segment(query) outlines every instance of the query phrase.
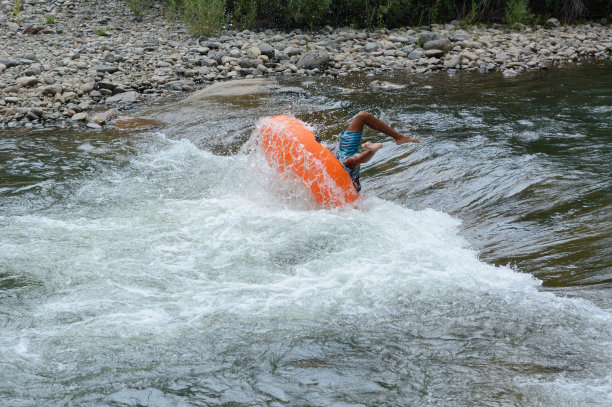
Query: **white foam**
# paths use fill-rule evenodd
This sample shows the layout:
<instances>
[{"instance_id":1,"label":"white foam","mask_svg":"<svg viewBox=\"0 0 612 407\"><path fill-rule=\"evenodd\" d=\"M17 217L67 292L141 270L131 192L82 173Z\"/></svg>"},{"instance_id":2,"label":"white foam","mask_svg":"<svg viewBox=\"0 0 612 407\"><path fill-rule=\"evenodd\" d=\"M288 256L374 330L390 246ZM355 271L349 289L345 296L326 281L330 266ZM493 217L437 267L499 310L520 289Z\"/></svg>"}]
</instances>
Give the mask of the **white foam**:
<instances>
[{"instance_id":1,"label":"white foam","mask_svg":"<svg viewBox=\"0 0 612 407\"><path fill-rule=\"evenodd\" d=\"M602 358L606 356L598 345L609 336L610 315L584 300L561 298L539 290L540 281L527 274L483 263L458 231L459 221L451 216L431 209L416 211L366 194L361 207L323 210L302 202L299 192L287 198L287 189L278 189L273 173L258 156L221 157L200 150L188 141L161 140L153 148L136 156L127 168L115 169L75 182L69 204L26 216L1 216L0 254L16 273L41 284L46 295L25 308L20 320L2 333L0 356L11 358L7 347L26 357L33 342L50 358L56 346L80 348L80 342L98 342L103 338L138 338L151 334L171 348L177 337L190 330L213 332L229 320L240 329L239 321L266 324L271 322L327 324L329 320L359 322L374 330L399 324L412 336L457 338L461 335L520 342L535 340L531 330L542 330L536 339L549 351L561 340L566 348L581 346ZM46 342L51 335L57 342Z\"/></svg>"}]
</instances>

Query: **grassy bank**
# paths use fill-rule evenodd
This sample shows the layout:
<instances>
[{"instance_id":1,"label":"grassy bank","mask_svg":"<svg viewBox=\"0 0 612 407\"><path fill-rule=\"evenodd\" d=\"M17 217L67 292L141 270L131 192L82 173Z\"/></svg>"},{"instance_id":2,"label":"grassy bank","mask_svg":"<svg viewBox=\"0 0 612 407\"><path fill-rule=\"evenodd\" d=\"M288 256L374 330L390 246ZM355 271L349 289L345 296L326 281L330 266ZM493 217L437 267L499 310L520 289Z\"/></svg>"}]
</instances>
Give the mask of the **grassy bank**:
<instances>
[{"instance_id":1,"label":"grassy bank","mask_svg":"<svg viewBox=\"0 0 612 407\"><path fill-rule=\"evenodd\" d=\"M414 26L460 20L470 24L485 22L498 22L511 25L539 23L551 17L555 17L565 22L606 17L612 13L612 0L393 0L181 0L160 0L165 6L170 17L183 19L194 33L210 34L227 25L239 29L268 28L292 29L296 28L315 29L326 25L335 26L352 26L356 28ZM146 2L142 0L127 0L128 4L135 14L143 13Z\"/></svg>"}]
</instances>

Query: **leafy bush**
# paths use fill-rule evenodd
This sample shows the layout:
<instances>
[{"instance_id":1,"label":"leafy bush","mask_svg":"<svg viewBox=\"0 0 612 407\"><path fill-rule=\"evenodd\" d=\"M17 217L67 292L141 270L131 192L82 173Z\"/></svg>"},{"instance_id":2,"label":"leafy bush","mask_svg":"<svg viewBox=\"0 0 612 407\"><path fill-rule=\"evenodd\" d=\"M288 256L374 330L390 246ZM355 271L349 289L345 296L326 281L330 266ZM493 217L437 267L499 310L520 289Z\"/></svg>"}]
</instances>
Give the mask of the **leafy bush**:
<instances>
[{"instance_id":1,"label":"leafy bush","mask_svg":"<svg viewBox=\"0 0 612 407\"><path fill-rule=\"evenodd\" d=\"M527 23L531 20L532 16L527 7L527 0L509 0L506 6L505 14L504 19L504 23L512 27L516 26L520 23Z\"/></svg>"},{"instance_id":2,"label":"leafy bush","mask_svg":"<svg viewBox=\"0 0 612 407\"><path fill-rule=\"evenodd\" d=\"M311 29L322 26L331 18L330 13L331 0L288 0L287 10L292 24L298 27L306 27Z\"/></svg>"},{"instance_id":3,"label":"leafy bush","mask_svg":"<svg viewBox=\"0 0 612 407\"><path fill-rule=\"evenodd\" d=\"M142 0L128 0L128 7L132 12L135 16L142 16L144 7Z\"/></svg>"},{"instance_id":4,"label":"leafy bush","mask_svg":"<svg viewBox=\"0 0 612 407\"><path fill-rule=\"evenodd\" d=\"M228 9L231 12L230 19L238 29L251 29L255 27L258 7L258 0L237 0L233 3L228 5Z\"/></svg>"},{"instance_id":5,"label":"leafy bush","mask_svg":"<svg viewBox=\"0 0 612 407\"><path fill-rule=\"evenodd\" d=\"M223 25L225 19L226 9L225 11L226 0L168 0L167 5L172 11L182 17L191 31L195 34L201 34L210 35L219 32Z\"/></svg>"},{"instance_id":6,"label":"leafy bush","mask_svg":"<svg viewBox=\"0 0 612 407\"><path fill-rule=\"evenodd\" d=\"M178 17L184 20L192 31L197 34L213 34L226 26L240 29L269 28L291 29L298 28L316 29L328 25L335 26L351 26L358 28L382 26L386 27L415 26L432 23L442 23L461 18L466 24L474 24L482 22L504 22L511 25L533 21L533 19L554 16L566 21L578 18L591 17L605 17L612 13L612 0L333 0L158 0L164 2L170 19ZM143 0L125 0L134 7Z\"/></svg>"}]
</instances>

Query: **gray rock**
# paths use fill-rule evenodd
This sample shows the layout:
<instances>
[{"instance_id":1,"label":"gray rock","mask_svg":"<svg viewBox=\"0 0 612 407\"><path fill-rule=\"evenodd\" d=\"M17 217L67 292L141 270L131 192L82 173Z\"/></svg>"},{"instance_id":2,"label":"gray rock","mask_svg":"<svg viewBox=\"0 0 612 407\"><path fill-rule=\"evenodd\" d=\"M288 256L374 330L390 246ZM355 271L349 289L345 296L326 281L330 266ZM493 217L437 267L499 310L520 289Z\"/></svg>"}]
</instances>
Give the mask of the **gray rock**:
<instances>
[{"instance_id":1,"label":"gray rock","mask_svg":"<svg viewBox=\"0 0 612 407\"><path fill-rule=\"evenodd\" d=\"M150 81L159 85L162 85L168 82L168 77L164 76L157 75L153 75L152 77L151 75Z\"/></svg>"},{"instance_id":2,"label":"gray rock","mask_svg":"<svg viewBox=\"0 0 612 407\"><path fill-rule=\"evenodd\" d=\"M42 117L44 113L44 112L41 108L37 107L34 107L29 110L34 114L39 117Z\"/></svg>"},{"instance_id":3,"label":"gray rock","mask_svg":"<svg viewBox=\"0 0 612 407\"><path fill-rule=\"evenodd\" d=\"M259 47L251 47L247 49L247 56L252 59L257 59L261 54Z\"/></svg>"},{"instance_id":4,"label":"gray rock","mask_svg":"<svg viewBox=\"0 0 612 407\"><path fill-rule=\"evenodd\" d=\"M298 55L300 52L300 50L296 48L289 46L284 49L283 52L289 56Z\"/></svg>"},{"instance_id":5,"label":"gray rock","mask_svg":"<svg viewBox=\"0 0 612 407\"><path fill-rule=\"evenodd\" d=\"M210 41L206 40L204 41L200 41L200 45L203 47L206 47L210 49L217 49L221 47L221 43L216 41Z\"/></svg>"},{"instance_id":6,"label":"gray rock","mask_svg":"<svg viewBox=\"0 0 612 407\"><path fill-rule=\"evenodd\" d=\"M100 89L114 90L117 86L117 85L111 82L105 81L101 81L97 83L97 88Z\"/></svg>"},{"instance_id":7,"label":"gray rock","mask_svg":"<svg viewBox=\"0 0 612 407\"><path fill-rule=\"evenodd\" d=\"M259 59L243 58L245 57L238 59L237 63L240 67L245 68L256 68L260 63Z\"/></svg>"},{"instance_id":8,"label":"gray rock","mask_svg":"<svg viewBox=\"0 0 612 407\"><path fill-rule=\"evenodd\" d=\"M82 113L77 113L71 117L71 120L76 121L83 121L87 119L88 114L85 112L80 112Z\"/></svg>"},{"instance_id":9,"label":"gray rock","mask_svg":"<svg viewBox=\"0 0 612 407\"><path fill-rule=\"evenodd\" d=\"M53 84L55 85L50 85L45 87L41 90L41 94L44 95L48 95L53 96L57 94L61 94L62 92L62 85L60 84Z\"/></svg>"},{"instance_id":10,"label":"gray rock","mask_svg":"<svg viewBox=\"0 0 612 407\"><path fill-rule=\"evenodd\" d=\"M297 62L296 65L297 69L317 69L323 70L329 65L330 61L330 57L329 52L317 50L306 52Z\"/></svg>"},{"instance_id":11,"label":"gray rock","mask_svg":"<svg viewBox=\"0 0 612 407\"><path fill-rule=\"evenodd\" d=\"M168 89L176 91L180 91L183 90L183 83L182 85L181 81L173 81L166 84L165 83L165 88ZM107 101L108 103L108 98Z\"/></svg>"},{"instance_id":12,"label":"gray rock","mask_svg":"<svg viewBox=\"0 0 612 407\"><path fill-rule=\"evenodd\" d=\"M288 55L284 52L276 50L275 49L275 54L274 59L281 61L287 60L289 59L289 55Z\"/></svg>"},{"instance_id":13,"label":"gray rock","mask_svg":"<svg viewBox=\"0 0 612 407\"><path fill-rule=\"evenodd\" d=\"M546 27L552 28L556 28L561 26L561 25L558 19L554 18L550 18L545 22Z\"/></svg>"},{"instance_id":14,"label":"gray rock","mask_svg":"<svg viewBox=\"0 0 612 407\"><path fill-rule=\"evenodd\" d=\"M116 72L119 71L119 68L115 66L97 65L93 66L93 67L97 72L106 73L111 73L111 74Z\"/></svg>"},{"instance_id":15,"label":"gray rock","mask_svg":"<svg viewBox=\"0 0 612 407\"><path fill-rule=\"evenodd\" d=\"M102 128L99 124L93 123L88 123L87 126L88 128L96 130L101 130Z\"/></svg>"},{"instance_id":16,"label":"gray rock","mask_svg":"<svg viewBox=\"0 0 612 407\"><path fill-rule=\"evenodd\" d=\"M410 60L417 60L423 57L423 52L421 51L415 50L411 52L410 52L407 57Z\"/></svg>"},{"instance_id":17,"label":"gray rock","mask_svg":"<svg viewBox=\"0 0 612 407\"><path fill-rule=\"evenodd\" d=\"M96 84L93 82L88 82L90 83L86 83L80 86L80 89L82 92L87 94L91 92L95 89Z\"/></svg>"},{"instance_id":18,"label":"gray rock","mask_svg":"<svg viewBox=\"0 0 612 407\"><path fill-rule=\"evenodd\" d=\"M5 97L3 100L7 103L11 103L15 104L20 102L20 99L17 97Z\"/></svg>"},{"instance_id":19,"label":"gray rock","mask_svg":"<svg viewBox=\"0 0 612 407\"><path fill-rule=\"evenodd\" d=\"M39 79L33 76L25 76L17 79L16 81L20 86L25 87L31 87L39 83Z\"/></svg>"},{"instance_id":20,"label":"gray rock","mask_svg":"<svg viewBox=\"0 0 612 407\"><path fill-rule=\"evenodd\" d=\"M452 42L458 42L467 40L469 37L467 33L452 33L448 35L448 39Z\"/></svg>"},{"instance_id":21,"label":"gray rock","mask_svg":"<svg viewBox=\"0 0 612 407\"><path fill-rule=\"evenodd\" d=\"M458 65L460 65L463 59L463 55L461 54L457 54L452 57L444 63L444 67L448 69L449 68L453 68Z\"/></svg>"},{"instance_id":22,"label":"gray rock","mask_svg":"<svg viewBox=\"0 0 612 407\"><path fill-rule=\"evenodd\" d=\"M467 50L463 50L461 53L462 56L466 58L470 61L475 61L479 60L479 56L476 54L472 52Z\"/></svg>"},{"instance_id":23,"label":"gray rock","mask_svg":"<svg viewBox=\"0 0 612 407\"><path fill-rule=\"evenodd\" d=\"M423 45L430 41L437 40L442 40L445 38L440 34L435 32L431 32L425 31L424 33L423 31L419 37L420 44Z\"/></svg>"},{"instance_id":24,"label":"gray rock","mask_svg":"<svg viewBox=\"0 0 612 407\"><path fill-rule=\"evenodd\" d=\"M89 119L90 123L94 123L99 125L103 125L109 121L113 118L118 116L119 114L119 110L113 108L103 112L99 112L94 115L94 116Z\"/></svg>"},{"instance_id":25,"label":"gray rock","mask_svg":"<svg viewBox=\"0 0 612 407\"><path fill-rule=\"evenodd\" d=\"M274 58L275 54L275 50L269 44L265 43L259 45L259 49L261 54L266 56L269 58Z\"/></svg>"},{"instance_id":26,"label":"gray rock","mask_svg":"<svg viewBox=\"0 0 612 407\"><path fill-rule=\"evenodd\" d=\"M424 56L429 58L433 57L438 58L444 55L444 51L437 49L432 49L424 51Z\"/></svg>"},{"instance_id":27,"label":"gray rock","mask_svg":"<svg viewBox=\"0 0 612 407\"><path fill-rule=\"evenodd\" d=\"M74 92L64 92L62 96L64 100L64 102L68 102L74 100L76 97L77 99L77 94Z\"/></svg>"},{"instance_id":28,"label":"gray rock","mask_svg":"<svg viewBox=\"0 0 612 407\"><path fill-rule=\"evenodd\" d=\"M502 52L496 54L494 60L498 63L502 63L506 62L509 58L509 57L506 53Z\"/></svg>"},{"instance_id":29,"label":"gray rock","mask_svg":"<svg viewBox=\"0 0 612 407\"><path fill-rule=\"evenodd\" d=\"M139 101L141 97L139 93L134 91L127 91L129 92L121 93L117 94L106 99L106 103L118 103L131 104Z\"/></svg>"},{"instance_id":30,"label":"gray rock","mask_svg":"<svg viewBox=\"0 0 612 407\"><path fill-rule=\"evenodd\" d=\"M6 59L0 59L0 64L4 65L7 69L8 68L14 67L18 65L18 63L14 61Z\"/></svg>"},{"instance_id":31,"label":"gray rock","mask_svg":"<svg viewBox=\"0 0 612 407\"><path fill-rule=\"evenodd\" d=\"M221 61L224 57L228 56L228 52L224 50L220 50L216 51L211 50L208 54L207 56L212 59L218 61L216 62L221 62Z\"/></svg>"},{"instance_id":32,"label":"gray rock","mask_svg":"<svg viewBox=\"0 0 612 407\"><path fill-rule=\"evenodd\" d=\"M520 74L516 71L512 69L508 69L503 72L503 77L514 77L519 75Z\"/></svg>"},{"instance_id":33,"label":"gray rock","mask_svg":"<svg viewBox=\"0 0 612 407\"><path fill-rule=\"evenodd\" d=\"M441 40L433 40L429 41L423 45L423 49L427 50L436 49L443 50L441 51L447 52L453 49L454 46L449 39L443 39Z\"/></svg>"},{"instance_id":34,"label":"gray rock","mask_svg":"<svg viewBox=\"0 0 612 407\"><path fill-rule=\"evenodd\" d=\"M379 44L374 42L367 42L365 45L365 51L368 52L374 52L378 50L379 46Z\"/></svg>"},{"instance_id":35,"label":"gray rock","mask_svg":"<svg viewBox=\"0 0 612 407\"><path fill-rule=\"evenodd\" d=\"M110 62L111 63L115 62L119 62L123 61L124 58L122 56L113 54L107 54L105 58L104 58L106 62ZM73 59L75 59L74 56ZM75 58L78 59L78 58L79 57ZM79 54L74 54L77 55Z\"/></svg>"},{"instance_id":36,"label":"gray rock","mask_svg":"<svg viewBox=\"0 0 612 407\"><path fill-rule=\"evenodd\" d=\"M22 72L22 76L35 76L40 74L41 72L41 68L40 64L36 64L29 67L29 68Z\"/></svg>"},{"instance_id":37,"label":"gray rock","mask_svg":"<svg viewBox=\"0 0 612 407\"><path fill-rule=\"evenodd\" d=\"M29 120L36 120L40 117L35 114L35 113L30 110L26 113L25 117Z\"/></svg>"}]
</instances>

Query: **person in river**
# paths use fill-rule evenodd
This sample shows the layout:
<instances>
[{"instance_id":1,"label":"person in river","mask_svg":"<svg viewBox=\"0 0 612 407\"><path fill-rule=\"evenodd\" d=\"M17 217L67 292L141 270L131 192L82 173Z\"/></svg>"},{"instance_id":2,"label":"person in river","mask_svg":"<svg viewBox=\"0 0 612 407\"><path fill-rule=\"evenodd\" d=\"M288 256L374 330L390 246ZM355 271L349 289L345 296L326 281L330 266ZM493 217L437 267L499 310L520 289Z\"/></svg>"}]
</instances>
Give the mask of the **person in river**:
<instances>
[{"instance_id":1,"label":"person in river","mask_svg":"<svg viewBox=\"0 0 612 407\"><path fill-rule=\"evenodd\" d=\"M367 126L375 130L383 133L393 138L398 146L408 142L418 143L420 140L402 134L395 130L378 118L366 111L361 111L354 116L348 128L341 132L339 146L336 156L346 171L353 181L357 191L361 190L359 178L360 165L369 161L379 149L383 147L383 143L376 143L368 142L361 144L363 131L363 126ZM359 151L360 144L363 151Z\"/></svg>"}]
</instances>

